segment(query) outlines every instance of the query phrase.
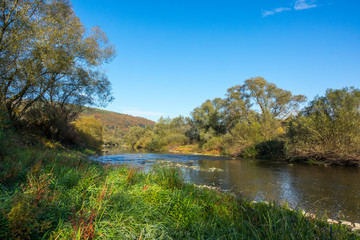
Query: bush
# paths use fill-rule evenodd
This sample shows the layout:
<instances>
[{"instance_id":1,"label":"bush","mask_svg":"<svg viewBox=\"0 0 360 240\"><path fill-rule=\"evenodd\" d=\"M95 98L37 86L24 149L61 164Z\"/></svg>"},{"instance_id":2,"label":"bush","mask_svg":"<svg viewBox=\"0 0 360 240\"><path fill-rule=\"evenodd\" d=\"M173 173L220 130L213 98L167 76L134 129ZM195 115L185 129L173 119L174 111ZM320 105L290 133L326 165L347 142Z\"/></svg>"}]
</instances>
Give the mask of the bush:
<instances>
[{"instance_id":1,"label":"bush","mask_svg":"<svg viewBox=\"0 0 360 240\"><path fill-rule=\"evenodd\" d=\"M190 139L183 134L178 133L174 133L166 137L165 139L168 145L185 145L190 143Z\"/></svg>"},{"instance_id":2,"label":"bush","mask_svg":"<svg viewBox=\"0 0 360 240\"><path fill-rule=\"evenodd\" d=\"M75 127L78 137L78 144L83 147L87 148L91 148L97 151L101 151L102 150L103 138L103 128L102 123L98 120L92 117L84 117L79 119L73 123Z\"/></svg>"},{"instance_id":3,"label":"bush","mask_svg":"<svg viewBox=\"0 0 360 240\"><path fill-rule=\"evenodd\" d=\"M137 144L140 139L145 135L145 129L141 127L137 126L130 128L129 132L124 136L125 142L126 143L133 149L136 149L139 145Z\"/></svg>"},{"instance_id":4,"label":"bush","mask_svg":"<svg viewBox=\"0 0 360 240\"><path fill-rule=\"evenodd\" d=\"M312 159L325 161L331 164L339 164L358 165L360 161L360 103L360 90L352 88L346 88L339 90L328 89L324 97L316 97L302 113L300 116L290 122L289 126L287 148L287 153L289 157L297 159Z\"/></svg>"},{"instance_id":5,"label":"bush","mask_svg":"<svg viewBox=\"0 0 360 240\"><path fill-rule=\"evenodd\" d=\"M18 126L23 129L27 131L54 141L58 141L62 143L73 144L76 142L76 136L74 128L70 123L76 118L76 112L68 107L61 107L55 104L52 104L40 102L31 107L25 114Z\"/></svg>"},{"instance_id":6,"label":"bush","mask_svg":"<svg viewBox=\"0 0 360 240\"><path fill-rule=\"evenodd\" d=\"M286 159L285 140L281 139L274 139L276 140L271 140L262 142L256 145L257 155L257 157L271 159L271 160L282 161Z\"/></svg>"},{"instance_id":7,"label":"bush","mask_svg":"<svg viewBox=\"0 0 360 240\"><path fill-rule=\"evenodd\" d=\"M0 127L0 159L4 157L6 153L6 137L7 139L5 131Z\"/></svg>"},{"instance_id":8,"label":"bush","mask_svg":"<svg viewBox=\"0 0 360 240\"><path fill-rule=\"evenodd\" d=\"M251 146L256 144L264 140L262 125L258 122L254 122L249 124L247 123L239 123L231 130L229 134L225 135L224 140L224 144L225 152L231 155L238 156L242 154L244 150Z\"/></svg>"},{"instance_id":9,"label":"bush","mask_svg":"<svg viewBox=\"0 0 360 240\"><path fill-rule=\"evenodd\" d=\"M220 137L215 137L211 138L202 146L203 150L207 151L216 150L221 150L222 146L223 139Z\"/></svg>"}]
</instances>

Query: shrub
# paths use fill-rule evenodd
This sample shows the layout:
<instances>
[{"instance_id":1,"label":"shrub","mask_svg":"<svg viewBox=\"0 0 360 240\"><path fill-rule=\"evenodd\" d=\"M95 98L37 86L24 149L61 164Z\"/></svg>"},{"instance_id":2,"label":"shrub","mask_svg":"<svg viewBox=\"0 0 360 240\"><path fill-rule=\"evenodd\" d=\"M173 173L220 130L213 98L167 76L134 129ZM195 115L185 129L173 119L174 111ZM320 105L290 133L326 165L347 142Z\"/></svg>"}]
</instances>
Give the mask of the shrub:
<instances>
[{"instance_id":1,"label":"shrub","mask_svg":"<svg viewBox=\"0 0 360 240\"><path fill-rule=\"evenodd\" d=\"M185 145L190 143L190 139L183 134L178 133L174 133L166 137L165 139L169 146L170 145Z\"/></svg>"},{"instance_id":2,"label":"shrub","mask_svg":"<svg viewBox=\"0 0 360 240\"><path fill-rule=\"evenodd\" d=\"M137 126L130 128L129 132L124 136L125 142L126 143L133 149L134 149L137 147L137 143L145 134L145 129L141 127Z\"/></svg>"},{"instance_id":3,"label":"shrub","mask_svg":"<svg viewBox=\"0 0 360 240\"><path fill-rule=\"evenodd\" d=\"M203 150L207 151L216 150L221 150L222 146L223 139L220 137L215 137L211 138L202 146Z\"/></svg>"},{"instance_id":4,"label":"shrub","mask_svg":"<svg viewBox=\"0 0 360 240\"><path fill-rule=\"evenodd\" d=\"M78 144L83 147L88 147L98 151L101 151L103 142L103 128L102 123L98 120L92 117L84 117L77 120L73 123L75 127L78 137Z\"/></svg>"},{"instance_id":5,"label":"shrub","mask_svg":"<svg viewBox=\"0 0 360 240\"><path fill-rule=\"evenodd\" d=\"M4 157L6 153L7 137L7 135L4 130L0 127L0 159Z\"/></svg>"},{"instance_id":6,"label":"shrub","mask_svg":"<svg viewBox=\"0 0 360 240\"><path fill-rule=\"evenodd\" d=\"M45 137L52 140L57 141L64 143L72 144L76 142L76 136L74 128L71 122L75 119L76 115L76 111L69 107L63 107L53 104L39 102L31 107L25 114L20 124L17 124L21 127L26 128L25 130Z\"/></svg>"},{"instance_id":7,"label":"shrub","mask_svg":"<svg viewBox=\"0 0 360 240\"><path fill-rule=\"evenodd\" d=\"M289 126L287 148L289 157L301 159L312 159L323 160L329 163L340 163L340 161L346 164L359 164L360 160L360 103L360 90L352 88L345 88L340 90L336 90L328 89L324 97L316 97L302 113L300 116L290 122Z\"/></svg>"},{"instance_id":8,"label":"shrub","mask_svg":"<svg viewBox=\"0 0 360 240\"><path fill-rule=\"evenodd\" d=\"M279 161L285 160L286 158L285 140L281 139L275 139L273 140L265 141L258 144L256 146L257 157L269 159Z\"/></svg>"},{"instance_id":9,"label":"shrub","mask_svg":"<svg viewBox=\"0 0 360 240\"><path fill-rule=\"evenodd\" d=\"M229 134L225 135L224 140L224 144L225 152L231 155L238 156L242 154L244 150L251 146L256 144L264 140L263 132L262 129L262 125L258 122L254 122L249 124L247 123L239 123L233 128Z\"/></svg>"}]
</instances>

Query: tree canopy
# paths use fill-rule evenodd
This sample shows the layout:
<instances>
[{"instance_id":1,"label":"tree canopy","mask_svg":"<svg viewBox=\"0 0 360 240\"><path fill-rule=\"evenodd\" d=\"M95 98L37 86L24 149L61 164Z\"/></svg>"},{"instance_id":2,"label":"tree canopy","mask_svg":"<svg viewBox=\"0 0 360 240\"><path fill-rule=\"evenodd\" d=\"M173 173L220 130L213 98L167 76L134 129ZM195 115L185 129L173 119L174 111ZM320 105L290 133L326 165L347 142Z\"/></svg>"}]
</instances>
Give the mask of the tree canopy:
<instances>
[{"instance_id":1,"label":"tree canopy","mask_svg":"<svg viewBox=\"0 0 360 240\"><path fill-rule=\"evenodd\" d=\"M112 99L111 92L111 85L101 66L112 59L115 54L114 48L109 42L106 36L99 27L94 27L88 32L75 14L68 0L2 0L0 7L0 86L1 109L6 112L11 122L15 122L36 102L43 101L61 106L65 104L82 105L94 105L108 102Z\"/></svg>"},{"instance_id":2,"label":"tree canopy","mask_svg":"<svg viewBox=\"0 0 360 240\"><path fill-rule=\"evenodd\" d=\"M325 95L320 97L316 97L301 113L297 118L290 122L289 133L289 144L288 148L292 155L298 158L327 159L335 162L343 160L350 160L349 165L354 159L359 160L360 132L360 90L352 87L335 90L328 89Z\"/></svg>"},{"instance_id":3,"label":"tree canopy","mask_svg":"<svg viewBox=\"0 0 360 240\"><path fill-rule=\"evenodd\" d=\"M306 97L303 95L294 95L289 91L278 88L275 84L267 82L263 77L256 77L255 78L251 78L245 81L244 85L237 85L228 89L227 100L227 111L231 117L239 120L254 121L255 111L260 113L261 120L265 123L270 121L273 119L284 119L296 111L300 106L300 104L306 101Z\"/></svg>"}]
</instances>

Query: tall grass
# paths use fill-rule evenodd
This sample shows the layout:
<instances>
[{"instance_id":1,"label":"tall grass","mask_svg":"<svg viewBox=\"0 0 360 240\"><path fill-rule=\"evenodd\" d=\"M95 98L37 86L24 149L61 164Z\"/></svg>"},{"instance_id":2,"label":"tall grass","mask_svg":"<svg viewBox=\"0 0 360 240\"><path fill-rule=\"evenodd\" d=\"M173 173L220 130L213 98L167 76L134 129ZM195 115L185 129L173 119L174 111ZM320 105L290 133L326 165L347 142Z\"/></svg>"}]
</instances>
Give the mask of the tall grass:
<instances>
[{"instance_id":1,"label":"tall grass","mask_svg":"<svg viewBox=\"0 0 360 240\"><path fill-rule=\"evenodd\" d=\"M1 159L0 165L2 170L0 178L0 239L359 239L359 234L349 232L344 226L330 225L320 219L305 218L301 213L272 204L254 204L227 194L207 189L199 188L183 182L180 169L155 167L152 172L146 174L125 166L111 168L85 159L81 154L62 150L26 149L14 150Z\"/></svg>"}]
</instances>

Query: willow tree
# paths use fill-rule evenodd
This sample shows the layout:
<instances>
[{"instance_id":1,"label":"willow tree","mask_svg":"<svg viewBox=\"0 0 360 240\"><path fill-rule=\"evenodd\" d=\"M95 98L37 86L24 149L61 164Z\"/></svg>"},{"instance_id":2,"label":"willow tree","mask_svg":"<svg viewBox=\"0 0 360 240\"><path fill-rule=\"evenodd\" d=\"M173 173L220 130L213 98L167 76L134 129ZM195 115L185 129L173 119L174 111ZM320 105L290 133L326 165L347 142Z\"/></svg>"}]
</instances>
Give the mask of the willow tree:
<instances>
[{"instance_id":1,"label":"willow tree","mask_svg":"<svg viewBox=\"0 0 360 240\"><path fill-rule=\"evenodd\" d=\"M291 121L289 126L288 151L289 157L304 159L313 159L324 160L330 163L356 165L360 165L360 89L352 87L334 90L329 88L323 96L317 97L303 110L299 116Z\"/></svg>"},{"instance_id":2,"label":"willow tree","mask_svg":"<svg viewBox=\"0 0 360 240\"><path fill-rule=\"evenodd\" d=\"M196 108L191 112L191 116L195 125L199 131L201 140L205 134L213 136L218 135L225 133L224 118L223 105L224 107L224 100L219 98L214 99L205 101L201 106Z\"/></svg>"},{"instance_id":3,"label":"willow tree","mask_svg":"<svg viewBox=\"0 0 360 240\"><path fill-rule=\"evenodd\" d=\"M111 84L102 70L101 66L112 59L115 53L114 48L108 41L105 34L97 27L87 31L73 11L69 1L65 0L2 0L0 4L0 87L1 109L6 112L11 124L16 122L30 107L39 102L44 102L50 105L58 104L61 108L65 105L91 105L105 103L111 100Z\"/></svg>"},{"instance_id":4,"label":"willow tree","mask_svg":"<svg viewBox=\"0 0 360 240\"><path fill-rule=\"evenodd\" d=\"M272 148L272 141L277 139L284 131L281 121L296 113L301 105L305 100L305 96L301 95L294 95L289 91L279 88L275 84L267 82L263 77L257 77L248 79L241 85L237 85L228 89L224 105L225 119L227 133L224 139L225 150L234 155L244 154L253 157L264 150L255 149L258 144L263 143L264 149L268 149ZM283 146L281 142L279 149Z\"/></svg>"},{"instance_id":5,"label":"willow tree","mask_svg":"<svg viewBox=\"0 0 360 240\"><path fill-rule=\"evenodd\" d=\"M293 95L291 92L277 87L275 84L267 82L264 78L260 77L254 77L256 78L251 78L245 81L245 86L248 92L247 97L248 95L260 109L262 118L264 122L266 122L273 118L280 119L284 119L289 116L296 111L299 107L301 103L305 102L306 98L304 95Z\"/></svg>"},{"instance_id":6,"label":"willow tree","mask_svg":"<svg viewBox=\"0 0 360 240\"><path fill-rule=\"evenodd\" d=\"M289 91L277 87L275 84L267 82L263 77L256 77L255 78L251 78L245 81L244 85L237 85L228 89L227 97L225 103L225 109L228 129L232 128L237 124L241 124L250 125L256 122L262 125L263 132L267 137L271 137L272 130L278 128L280 121L296 113L300 106L306 99L304 95L294 95Z\"/></svg>"}]
</instances>

